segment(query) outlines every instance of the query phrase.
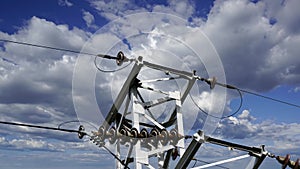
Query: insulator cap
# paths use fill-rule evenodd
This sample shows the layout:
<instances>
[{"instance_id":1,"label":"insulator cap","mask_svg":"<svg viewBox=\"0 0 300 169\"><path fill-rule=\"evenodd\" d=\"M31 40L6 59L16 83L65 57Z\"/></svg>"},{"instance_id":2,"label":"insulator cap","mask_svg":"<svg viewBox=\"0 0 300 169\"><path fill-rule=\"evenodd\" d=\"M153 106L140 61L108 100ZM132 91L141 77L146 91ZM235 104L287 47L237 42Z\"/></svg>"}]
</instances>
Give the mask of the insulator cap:
<instances>
[{"instance_id":1,"label":"insulator cap","mask_svg":"<svg viewBox=\"0 0 300 169\"><path fill-rule=\"evenodd\" d=\"M166 146L168 144L169 140L169 134L167 130L163 129L160 133L159 138L159 140L163 146Z\"/></svg>"},{"instance_id":2,"label":"insulator cap","mask_svg":"<svg viewBox=\"0 0 300 169\"><path fill-rule=\"evenodd\" d=\"M131 138L132 136L131 141L134 146L136 143L137 143L139 134L138 130L136 128L132 128L130 132Z\"/></svg>"},{"instance_id":3,"label":"insulator cap","mask_svg":"<svg viewBox=\"0 0 300 169\"><path fill-rule=\"evenodd\" d=\"M151 137L150 142L151 142L153 146L157 146L158 142L158 137L159 133L158 129L153 128L150 132L150 139Z\"/></svg>"},{"instance_id":4,"label":"insulator cap","mask_svg":"<svg viewBox=\"0 0 300 169\"><path fill-rule=\"evenodd\" d=\"M159 131L158 130L154 128L154 130L153 128L150 132L150 136L155 137L159 135Z\"/></svg>"},{"instance_id":5,"label":"insulator cap","mask_svg":"<svg viewBox=\"0 0 300 169\"><path fill-rule=\"evenodd\" d=\"M114 144L117 138L117 134L116 129L117 128L113 127L109 129L111 130L108 131L109 138L108 139L110 144Z\"/></svg>"},{"instance_id":6,"label":"insulator cap","mask_svg":"<svg viewBox=\"0 0 300 169\"><path fill-rule=\"evenodd\" d=\"M86 130L85 129L83 125L80 125L78 131L78 135L79 139L81 139L87 134L83 132Z\"/></svg>"},{"instance_id":7,"label":"insulator cap","mask_svg":"<svg viewBox=\"0 0 300 169\"><path fill-rule=\"evenodd\" d=\"M98 137L100 137L104 138L106 134L105 127L104 126L100 126L98 130Z\"/></svg>"},{"instance_id":8,"label":"insulator cap","mask_svg":"<svg viewBox=\"0 0 300 169\"><path fill-rule=\"evenodd\" d=\"M128 136L129 136L129 132L124 128L121 128L119 134L120 132L121 137L120 138L120 144L123 145L128 141L129 141Z\"/></svg>"},{"instance_id":9,"label":"insulator cap","mask_svg":"<svg viewBox=\"0 0 300 169\"><path fill-rule=\"evenodd\" d=\"M288 153L285 157L279 156L276 157L276 160L280 163L282 164L282 169L285 169L289 163L290 161L290 156Z\"/></svg>"},{"instance_id":10,"label":"insulator cap","mask_svg":"<svg viewBox=\"0 0 300 169\"><path fill-rule=\"evenodd\" d=\"M171 129L170 132L169 136L170 142L170 144L175 145L179 139L178 133L176 129Z\"/></svg>"},{"instance_id":11,"label":"insulator cap","mask_svg":"<svg viewBox=\"0 0 300 169\"><path fill-rule=\"evenodd\" d=\"M299 163L299 158L295 161L290 161L289 167L293 168L294 169L299 169L300 168Z\"/></svg>"},{"instance_id":12,"label":"insulator cap","mask_svg":"<svg viewBox=\"0 0 300 169\"><path fill-rule=\"evenodd\" d=\"M140 134L140 138L148 138L149 137L149 133L148 133L147 129L143 128L142 130L141 128Z\"/></svg>"},{"instance_id":13,"label":"insulator cap","mask_svg":"<svg viewBox=\"0 0 300 169\"><path fill-rule=\"evenodd\" d=\"M126 59L127 59L122 51L119 51L117 55L117 57L116 62L118 66L121 66L125 60Z\"/></svg>"}]
</instances>

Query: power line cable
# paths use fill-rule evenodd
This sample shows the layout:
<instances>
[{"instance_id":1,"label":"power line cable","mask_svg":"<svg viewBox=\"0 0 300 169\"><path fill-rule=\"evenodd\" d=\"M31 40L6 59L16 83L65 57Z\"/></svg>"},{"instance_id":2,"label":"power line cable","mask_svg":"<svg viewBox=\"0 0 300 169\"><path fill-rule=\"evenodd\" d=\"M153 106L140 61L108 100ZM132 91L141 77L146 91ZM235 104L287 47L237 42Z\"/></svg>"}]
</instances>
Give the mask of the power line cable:
<instances>
[{"instance_id":1,"label":"power line cable","mask_svg":"<svg viewBox=\"0 0 300 169\"><path fill-rule=\"evenodd\" d=\"M281 100L277 99L267 96L263 95L253 92L242 89L239 89L240 91L246 93L257 96L263 98L267 99L280 103L295 107L300 108L300 105L295 104Z\"/></svg>"},{"instance_id":2,"label":"power line cable","mask_svg":"<svg viewBox=\"0 0 300 169\"><path fill-rule=\"evenodd\" d=\"M223 119L231 117L236 115L240 110L243 104L243 98L240 90L238 89L234 89L238 92L240 99L239 107L235 110L237 111L235 111L229 115L220 117L210 114L198 105L191 94L189 94L190 97L195 106L202 112L206 115L211 117L219 119Z\"/></svg>"},{"instance_id":3,"label":"power line cable","mask_svg":"<svg viewBox=\"0 0 300 169\"><path fill-rule=\"evenodd\" d=\"M23 123L19 123L3 121L0 121L0 124L8 125L19 126L34 128L44 129L46 130L50 130L66 132L73 133L77 133L82 135L86 135L90 137L88 134L80 130L67 129L51 127L38 125L35 125ZM120 162L124 167L124 168L129 169L130 169L125 163L124 165L124 161L123 161L119 158L112 152L107 148L108 147L103 146L105 150ZM68 122L72 122L74 121L70 121ZM63 124L65 123L60 123Z\"/></svg>"},{"instance_id":4,"label":"power line cable","mask_svg":"<svg viewBox=\"0 0 300 169\"><path fill-rule=\"evenodd\" d=\"M259 97L270 100L280 103L284 104L298 108L300 108L300 105L295 104L288 102L282 100L276 99L272 97L267 96L253 92L243 89L241 89L237 87L230 85L226 84L216 83L217 85L224 86L230 89L235 89L240 91L246 93Z\"/></svg>"},{"instance_id":5,"label":"power line cable","mask_svg":"<svg viewBox=\"0 0 300 169\"><path fill-rule=\"evenodd\" d=\"M103 58L108 59L113 59L117 60L120 58L108 55L96 54L95 54L84 52L68 49L61 48L48 46L44 45L40 45L31 43L15 41L6 39L0 39L0 41L5 42L18 44L23 45L31 46L36 47L43 48L60 51L69 52L73 53L89 55ZM236 89L242 92L257 96L263 98L267 99L280 103L295 107L300 108L300 105L295 104L281 100L277 99L267 96L263 95L253 92L247 90L241 89L231 85L215 82L215 85L217 85L225 87L231 89ZM110 71L111 70L104 70L97 67L98 70L104 72L113 72L121 70L125 68L131 64L132 60L128 60L131 62L122 68ZM198 79L208 83L211 84L211 80L209 79L200 78Z\"/></svg>"},{"instance_id":6,"label":"power line cable","mask_svg":"<svg viewBox=\"0 0 300 169\"><path fill-rule=\"evenodd\" d=\"M34 128L36 128L48 130L61 131L63 132L76 133L84 135L88 135L88 134L84 132L79 130L67 129L59 128L44 126L39 125L35 125L23 123L8 122L6 121L0 121L0 124L8 125L19 126Z\"/></svg>"},{"instance_id":7,"label":"power line cable","mask_svg":"<svg viewBox=\"0 0 300 169\"><path fill-rule=\"evenodd\" d=\"M235 89L241 92L247 93L259 97L270 100L280 103L288 105L293 107L300 108L300 105L295 104L285 101L281 100L271 97L260 94L243 89L233 86L234 85L225 84L217 82L216 83L216 79L212 78L214 79L207 79L199 77L196 78L199 80L204 81L211 86L212 89L215 85L217 85L230 89Z\"/></svg>"},{"instance_id":8,"label":"power line cable","mask_svg":"<svg viewBox=\"0 0 300 169\"><path fill-rule=\"evenodd\" d=\"M22 45L31 46L40 48L44 48L54 50L68 52L80 54L90 55L92 56L96 56L95 54L87 53L73 50L61 48L48 46L44 45L41 45L29 43L16 41L4 39L0 39L0 41L5 42L17 44Z\"/></svg>"},{"instance_id":9,"label":"power line cable","mask_svg":"<svg viewBox=\"0 0 300 169\"><path fill-rule=\"evenodd\" d=\"M30 46L35 47L48 49L60 51L69 52L73 53L82 54L86 55L95 56L107 59L113 59L117 60L119 58L112 56L109 55L95 54L84 52L68 49L55 47L43 45L40 45L31 43L15 41L6 39L0 39L0 41L5 42L17 44L22 45Z\"/></svg>"},{"instance_id":10,"label":"power line cable","mask_svg":"<svg viewBox=\"0 0 300 169\"><path fill-rule=\"evenodd\" d=\"M5 42L17 44L22 45L30 46L35 47L48 49L60 51L69 52L78 54L82 54L86 55L95 56L94 63L96 68L100 71L106 73L116 72L126 68L127 67L131 64L134 59L128 59L129 63L126 65L118 69L112 70L105 70L101 68L98 66L97 65L96 61L98 57L108 59L113 59L117 61L121 66L120 62L121 63L126 59L124 55L123 61L121 58L108 55L99 54L95 54L79 51L68 49L55 47L43 45L34 44L32 43L22 42L10 40L4 39L0 39L0 41Z\"/></svg>"},{"instance_id":11,"label":"power line cable","mask_svg":"<svg viewBox=\"0 0 300 169\"><path fill-rule=\"evenodd\" d=\"M57 128L59 128L59 129L64 125L71 123L86 123L93 127L94 129L98 130L98 128L90 122L83 120L69 120L71 121L66 121L59 124Z\"/></svg>"},{"instance_id":12,"label":"power line cable","mask_svg":"<svg viewBox=\"0 0 300 169\"><path fill-rule=\"evenodd\" d=\"M126 165L128 164L124 164L126 163L122 160L115 154L111 151L105 146L102 147L108 152L117 160L123 165L125 169L131 169Z\"/></svg>"}]
</instances>

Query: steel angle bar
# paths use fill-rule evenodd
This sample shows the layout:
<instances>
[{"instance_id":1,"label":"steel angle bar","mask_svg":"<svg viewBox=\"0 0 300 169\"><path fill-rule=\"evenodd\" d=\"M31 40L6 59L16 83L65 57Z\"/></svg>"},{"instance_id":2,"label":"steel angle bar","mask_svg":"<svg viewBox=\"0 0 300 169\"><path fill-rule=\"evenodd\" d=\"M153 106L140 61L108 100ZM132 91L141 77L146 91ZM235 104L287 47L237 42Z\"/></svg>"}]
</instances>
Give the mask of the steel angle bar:
<instances>
[{"instance_id":1,"label":"steel angle bar","mask_svg":"<svg viewBox=\"0 0 300 169\"><path fill-rule=\"evenodd\" d=\"M147 168L152 169L156 169L151 165L150 164L146 165Z\"/></svg>"},{"instance_id":2,"label":"steel angle bar","mask_svg":"<svg viewBox=\"0 0 300 169\"><path fill-rule=\"evenodd\" d=\"M117 97L112 106L103 124L104 127L107 128L110 126L113 121L115 121L118 111L120 108L123 102L129 91L129 89L135 81L136 78L138 74L143 66L142 62L138 60L137 60L132 69L129 75ZM141 60L143 59L141 57L141 59L139 58Z\"/></svg>"},{"instance_id":3,"label":"steel angle bar","mask_svg":"<svg viewBox=\"0 0 300 169\"><path fill-rule=\"evenodd\" d=\"M131 100L130 95L128 95L126 101L125 105L125 109L121 117L119 124L117 124L117 131L119 131L121 126L122 126L123 120L124 120L126 115L127 115L130 102L130 98Z\"/></svg>"},{"instance_id":4,"label":"steel angle bar","mask_svg":"<svg viewBox=\"0 0 300 169\"><path fill-rule=\"evenodd\" d=\"M130 90L132 105L132 117L133 119L132 124L135 129L137 129L138 133L140 130L140 123L139 125L140 120L139 113L144 113L144 109L142 105L138 103L137 104L138 98L137 89L133 87ZM142 154L141 144L139 139L134 147L134 151L136 159L135 159L134 163L135 169L142 169L142 164L150 164L148 163L148 159L146 160L143 159L145 158L140 158Z\"/></svg>"},{"instance_id":5,"label":"steel angle bar","mask_svg":"<svg viewBox=\"0 0 300 169\"><path fill-rule=\"evenodd\" d=\"M146 80L140 80L139 84L140 82L140 84L145 83L157 82L164 81L168 81L182 78L180 77L171 77L167 78L161 78Z\"/></svg>"},{"instance_id":6,"label":"steel angle bar","mask_svg":"<svg viewBox=\"0 0 300 169\"><path fill-rule=\"evenodd\" d=\"M139 87L143 89L148 90L162 94L167 95L168 95L168 92L167 92L160 90L155 89L145 85L140 85Z\"/></svg>"},{"instance_id":7,"label":"steel angle bar","mask_svg":"<svg viewBox=\"0 0 300 169\"><path fill-rule=\"evenodd\" d=\"M194 134L194 138L193 139L186 150L184 154L181 154L181 157L178 162L175 168L176 169L178 169L187 168L187 167L197 152L200 147L205 141L204 133L203 132L199 130L198 132Z\"/></svg>"},{"instance_id":8,"label":"steel angle bar","mask_svg":"<svg viewBox=\"0 0 300 169\"><path fill-rule=\"evenodd\" d=\"M144 65L150 68L162 71L166 71L180 76L186 79L193 79L191 78L195 75L193 73L185 71L182 71L171 68L159 65L147 62L147 61L142 62L144 63Z\"/></svg>"},{"instance_id":9,"label":"steel angle bar","mask_svg":"<svg viewBox=\"0 0 300 169\"><path fill-rule=\"evenodd\" d=\"M169 101L176 100L172 98L171 98L167 96L168 97L165 97L157 99L143 103L143 105L146 109L159 105Z\"/></svg>"},{"instance_id":10,"label":"steel angle bar","mask_svg":"<svg viewBox=\"0 0 300 169\"><path fill-rule=\"evenodd\" d=\"M126 166L128 166L128 165L131 161L130 157L131 157L133 149L133 144L130 144L130 145L126 158L127 156L125 163Z\"/></svg>"},{"instance_id":11,"label":"steel angle bar","mask_svg":"<svg viewBox=\"0 0 300 169\"><path fill-rule=\"evenodd\" d=\"M155 149L152 150L147 153L149 155L147 156L152 156L162 152L164 152L174 148L174 146L170 145L166 145L168 146L165 146Z\"/></svg>"},{"instance_id":12,"label":"steel angle bar","mask_svg":"<svg viewBox=\"0 0 300 169\"><path fill-rule=\"evenodd\" d=\"M262 148L255 147L251 147L247 146L234 143L229 142L222 140L216 139L211 137L205 136L206 138L205 137L206 142L207 142L218 145L231 148L239 150L248 152L250 153L261 154L262 150Z\"/></svg>"},{"instance_id":13,"label":"steel angle bar","mask_svg":"<svg viewBox=\"0 0 300 169\"><path fill-rule=\"evenodd\" d=\"M145 104L145 100L143 98L141 94L137 89L136 92L137 90L137 94L139 98L142 102L144 104ZM149 114L151 117L151 118L155 119L154 115L153 114L150 110L151 109L146 108L146 110Z\"/></svg>"},{"instance_id":14,"label":"steel angle bar","mask_svg":"<svg viewBox=\"0 0 300 169\"><path fill-rule=\"evenodd\" d=\"M164 168L169 168L169 165L172 153L172 149L171 149L167 151L164 162L163 167Z\"/></svg>"},{"instance_id":15,"label":"steel angle bar","mask_svg":"<svg viewBox=\"0 0 300 169\"><path fill-rule=\"evenodd\" d=\"M188 81L185 85L183 93L182 92L180 100L182 104L183 104L188 95L194 84L196 80L196 79L193 75L191 79L188 79ZM165 124L164 122L164 127L166 127L166 128L172 125L176 121L176 117L177 111L175 108L169 119Z\"/></svg>"},{"instance_id":16,"label":"steel angle bar","mask_svg":"<svg viewBox=\"0 0 300 169\"><path fill-rule=\"evenodd\" d=\"M165 128L158 122L154 119L148 115L144 113L143 115L142 113L143 116L151 122L157 127L162 130L163 129Z\"/></svg>"},{"instance_id":17,"label":"steel angle bar","mask_svg":"<svg viewBox=\"0 0 300 169\"><path fill-rule=\"evenodd\" d=\"M239 160L250 157L250 156L251 155L248 154L244 155L228 159L219 161L217 162L212 163L197 167L196 167L190 169L201 169L210 167L223 164L226 163L227 163Z\"/></svg>"}]
</instances>

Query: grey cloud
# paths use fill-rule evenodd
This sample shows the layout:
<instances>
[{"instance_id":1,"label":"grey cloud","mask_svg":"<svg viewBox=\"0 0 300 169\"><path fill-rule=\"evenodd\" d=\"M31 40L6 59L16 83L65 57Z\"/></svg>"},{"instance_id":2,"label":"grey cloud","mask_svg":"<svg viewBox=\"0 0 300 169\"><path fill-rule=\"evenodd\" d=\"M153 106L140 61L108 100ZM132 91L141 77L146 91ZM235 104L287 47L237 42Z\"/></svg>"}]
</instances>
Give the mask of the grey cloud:
<instances>
[{"instance_id":1,"label":"grey cloud","mask_svg":"<svg viewBox=\"0 0 300 169\"><path fill-rule=\"evenodd\" d=\"M19 64L17 65L10 65L0 62L4 65L0 70L1 75L0 80L0 111L2 120L7 121L21 122L55 127L62 122L76 119L76 115L72 101L72 79L76 56L66 54L61 52L7 43L3 43L3 47L0 52L2 56ZM80 49L89 35L89 33L75 28L70 29L67 25L57 25L49 21L35 17L33 17L22 27L16 33L11 35L1 32L1 37L18 41L63 48L80 51ZM1 125L1 135L11 137L10 134L14 133L16 137L20 136L28 138L49 138L71 142L78 141L77 135L67 135L64 133L32 129L27 129L16 127L5 126Z\"/></svg>"},{"instance_id":2,"label":"grey cloud","mask_svg":"<svg viewBox=\"0 0 300 169\"><path fill-rule=\"evenodd\" d=\"M0 137L0 146L2 150L21 151L26 151L30 150L31 151L36 151L57 152L65 152L69 149L81 151L85 155L85 152L91 152L88 154L93 154L98 157L102 155L98 152L94 150L98 148L98 147L88 142L64 142L64 144L61 144L60 139L59 142L58 142L41 139L41 137L17 137L13 138L5 137ZM95 154L97 153L98 155Z\"/></svg>"},{"instance_id":3,"label":"grey cloud","mask_svg":"<svg viewBox=\"0 0 300 169\"><path fill-rule=\"evenodd\" d=\"M269 0L266 0L265 3L268 6L272 6L275 8L268 8L267 13L268 17L272 17L277 20L276 24L281 27L288 33L295 34L295 35L299 34L300 26L299 22L300 22L299 16L300 14L299 10L297 8L300 4L300 2L296 0L283 1L279 2L281 1L274 2Z\"/></svg>"},{"instance_id":4,"label":"grey cloud","mask_svg":"<svg viewBox=\"0 0 300 169\"><path fill-rule=\"evenodd\" d=\"M0 102L3 104L8 104L19 103L53 105L56 108L59 104L62 109L72 107L71 92L71 87L74 61L72 61L71 56L68 60L68 56L64 56L61 60L55 62L50 65L46 63L42 63L38 65L24 65L19 69L12 71L5 75L6 77L0 79L1 81Z\"/></svg>"},{"instance_id":5,"label":"grey cloud","mask_svg":"<svg viewBox=\"0 0 300 169\"><path fill-rule=\"evenodd\" d=\"M270 16L265 16L264 11L270 8L262 1L255 4L241 0L239 1L216 1L206 23L202 23L201 26L215 45L222 59L229 82L239 86L260 91L267 90L281 84L299 84L299 60L297 56L299 52L297 34L295 22L284 25L278 12L271 15L279 21L273 25L269 23ZM5 57L19 64L17 68L7 66L1 71L0 98L1 104L17 104L0 106L0 111L15 110L17 114L6 114L1 118L37 123L56 125L57 122L70 118L75 118L71 96L71 83L75 57L71 56L64 56L59 52L23 47L5 43L0 53ZM59 25L33 16L29 23L13 35L0 34L13 39L77 50L81 48L90 34L76 28L71 29L66 25ZM299 128L299 124L279 124L255 123L255 118L244 112L240 116L230 118L220 122L219 134L225 138L232 139L257 139L262 140L266 137L277 140L276 144L282 144L281 140L288 142L293 141L299 141L298 137L291 133ZM129 12L148 11L148 7L142 9L132 3L113 3L101 6L103 2L92 1L93 5L108 19L114 18L118 15L125 15L124 8L130 8ZM73 135L68 135L51 132L44 132L33 130L25 131L19 128L11 131L16 133L21 132L27 137L49 137L59 140L75 142L77 138ZM97 82L106 84L96 87L96 91L100 91L97 100L103 100L102 95L106 96L110 94L111 76L100 75ZM111 47L110 41L116 36L107 38L103 43L103 36L94 36L88 47L96 51L100 45ZM153 6L154 11L166 11L174 12L174 9L168 9L168 6ZM54 112L44 112L36 109L35 105L41 105L47 108L53 108ZM193 12L187 3L186 10L177 9L189 15ZM104 100L101 104L106 104L104 109L109 109L109 101ZM0 132L4 135L9 134L4 126ZM290 151L298 144L286 145ZM128 77L122 71L120 75L115 77ZM161 23L156 18L148 22ZM135 25L143 25L143 19ZM278 151L284 152L288 149L284 148ZM196 39L195 35L191 34L188 38L192 37ZM286 6L290 5L291 2L286 1ZM130 29L125 31L139 31ZM30 106L23 106L24 102ZM17 113L24 113L21 117ZM181 30L171 29L175 32ZM108 90L100 92L103 88ZM120 25L129 21L125 20ZM81 81L83 86L86 81ZM121 31L117 27L116 32ZM81 76L91 76L85 74ZM120 78L115 81L120 82ZM19 141L14 143L23 143Z\"/></svg>"},{"instance_id":6,"label":"grey cloud","mask_svg":"<svg viewBox=\"0 0 300 169\"><path fill-rule=\"evenodd\" d=\"M36 17L32 17L25 26L21 27L15 34L9 35L4 33L0 34L2 38L13 40L47 46L63 48L80 51L82 47L87 39L89 35L85 32L75 27L71 29L66 25L56 25L55 23ZM1 51L3 55L13 60L18 60L18 62L27 61L33 63L38 63L47 62L60 59L63 53L53 50L45 49L34 47L24 46L16 44L8 43L4 43L5 51Z\"/></svg>"},{"instance_id":7,"label":"grey cloud","mask_svg":"<svg viewBox=\"0 0 300 169\"><path fill-rule=\"evenodd\" d=\"M293 26L282 27L280 23L270 24L269 19L264 12L272 7L263 1L257 3L253 3L245 0L239 0L237 1L216 1L208 17L207 21L203 26L204 31L212 41L220 55L224 66L227 78L229 82L241 87L261 91L269 90L281 84L299 84L299 62L300 60L296 57L299 52L299 48L295 46L298 42L297 34L288 29ZM292 1L286 1L286 6L293 3ZM292 8L288 9L292 11L296 11ZM296 12L294 15L299 16Z\"/></svg>"},{"instance_id":8,"label":"grey cloud","mask_svg":"<svg viewBox=\"0 0 300 169\"><path fill-rule=\"evenodd\" d=\"M59 151L63 151L63 150L59 148L59 147L41 140L37 140L29 139L28 140L24 139L7 139L3 137L0 137L0 145L1 149L11 150L26 151L30 150L39 151L55 151L55 152Z\"/></svg>"}]
</instances>

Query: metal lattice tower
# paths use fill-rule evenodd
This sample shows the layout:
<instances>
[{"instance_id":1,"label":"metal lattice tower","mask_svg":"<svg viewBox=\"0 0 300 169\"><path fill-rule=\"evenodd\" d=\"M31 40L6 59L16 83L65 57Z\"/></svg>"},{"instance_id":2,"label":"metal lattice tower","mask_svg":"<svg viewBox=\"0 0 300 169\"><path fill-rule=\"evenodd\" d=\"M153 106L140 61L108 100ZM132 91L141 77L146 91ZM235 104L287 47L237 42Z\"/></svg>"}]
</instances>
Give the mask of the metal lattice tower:
<instances>
[{"instance_id":1,"label":"metal lattice tower","mask_svg":"<svg viewBox=\"0 0 300 169\"><path fill-rule=\"evenodd\" d=\"M149 168L169 168L170 158L174 159L179 156L179 160L175 167L176 169L187 168L189 164L202 144L206 142L247 152L249 154L221 161L205 166L196 167L195 169L202 168L234 161L251 156L256 158L256 162L252 168L257 169L265 158L272 155L264 149L264 146L258 147L250 147L220 140L204 135L203 131L198 131L192 136L186 136L184 130L182 106L194 84L196 80L205 81L213 88L217 83L215 78L211 79L204 79L195 75L196 71L190 72L182 71L152 63L143 60L143 57L139 56L135 61L134 65L123 86L115 100L105 120L98 130L92 133L91 140L101 147L115 147L116 169L126 168L133 163L134 169ZM168 120L160 123L151 113L150 108L172 101L175 103ZM185 82L183 90L167 91L147 86L147 82L169 81L169 80L179 79ZM144 67L165 73L174 75L176 77L142 80L138 80L138 76ZM141 89L146 90L149 92L158 93L164 96L146 102L139 90ZM122 60L126 60L125 56L122 54L117 61L118 66L122 64ZM191 142L185 150L185 138L192 138ZM150 158L157 158L157 167L150 163ZM124 159L122 161L121 151L127 151ZM120 113L122 105L124 110Z\"/></svg>"}]
</instances>

